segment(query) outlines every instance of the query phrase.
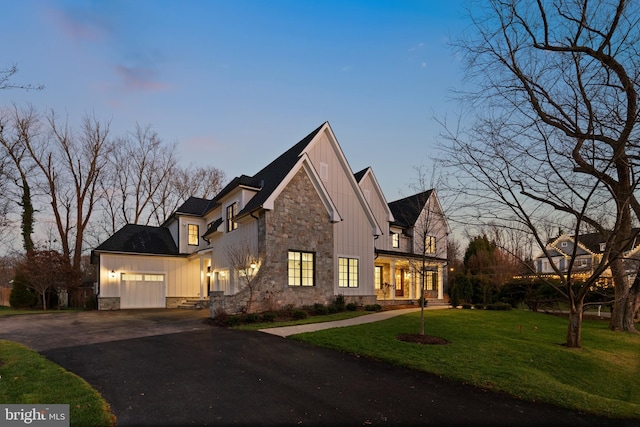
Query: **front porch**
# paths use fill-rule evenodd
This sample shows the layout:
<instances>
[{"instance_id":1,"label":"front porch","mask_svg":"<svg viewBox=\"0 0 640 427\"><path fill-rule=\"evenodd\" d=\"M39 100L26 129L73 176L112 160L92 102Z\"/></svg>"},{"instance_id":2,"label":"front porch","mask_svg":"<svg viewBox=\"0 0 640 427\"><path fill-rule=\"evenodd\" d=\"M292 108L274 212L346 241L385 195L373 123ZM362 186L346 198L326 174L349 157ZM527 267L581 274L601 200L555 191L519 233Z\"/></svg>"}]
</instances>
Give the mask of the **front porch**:
<instances>
[{"instance_id":1,"label":"front porch","mask_svg":"<svg viewBox=\"0 0 640 427\"><path fill-rule=\"evenodd\" d=\"M375 262L375 292L378 303L391 304L414 303L419 306L422 287L424 287L424 296L427 301L444 302L444 295L443 284L445 283L446 263L441 261L426 260L409 258L403 259L379 256Z\"/></svg>"}]
</instances>

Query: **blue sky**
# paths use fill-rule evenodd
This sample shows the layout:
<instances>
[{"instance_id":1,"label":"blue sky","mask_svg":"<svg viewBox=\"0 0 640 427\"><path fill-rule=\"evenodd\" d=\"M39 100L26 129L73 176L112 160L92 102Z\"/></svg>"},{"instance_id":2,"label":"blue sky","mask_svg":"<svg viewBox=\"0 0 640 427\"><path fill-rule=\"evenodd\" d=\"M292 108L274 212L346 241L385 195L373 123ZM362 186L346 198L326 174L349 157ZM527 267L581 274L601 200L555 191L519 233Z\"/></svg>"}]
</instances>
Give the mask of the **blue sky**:
<instances>
[{"instance_id":1,"label":"blue sky","mask_svg":"<svg viewBox=\"0 0 640 427\"><path fill-rule=\"evenodd\" d=\"M241 174L252 175L325 121L329 121L354 172L371 165L389 201L408 195L417 179L416 166L431 167L431 159L438 156L438 126L432 117L458 114L449 91L462 85L462 68L448 44L467 26L461 0L423 1L201 0L180 1L146 0L117 0L103 1L24 0L4 2L2 14L3 53L0 59L0 68L16 64L20 70L12 82L45 85L43 91L0 91L0 106L29 103L41 110L53 109L59 114L68 114L71 125L87 113L108 121L115 136L133 130L136 123L152 126L165 141L178 143L182 164L211 164L224 171L228 179Z\"/></svg>"}]
</instances>

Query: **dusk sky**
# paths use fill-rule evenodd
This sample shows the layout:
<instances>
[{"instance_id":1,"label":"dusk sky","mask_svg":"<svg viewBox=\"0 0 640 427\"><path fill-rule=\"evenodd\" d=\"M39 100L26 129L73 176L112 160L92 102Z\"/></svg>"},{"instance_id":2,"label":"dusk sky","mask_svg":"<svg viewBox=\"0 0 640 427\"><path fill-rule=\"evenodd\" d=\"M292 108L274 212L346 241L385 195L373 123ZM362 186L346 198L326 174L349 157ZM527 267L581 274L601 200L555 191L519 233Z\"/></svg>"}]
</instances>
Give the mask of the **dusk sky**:
<instances>
[{"instance_id":1,"label":"dusk sky","mask_svg":"<svg viewBox=\"0 0 640 427\"><path fill-rule=\"evenodd\" d=\"M467 25L461 0L428 1L260 0L206 1L113 0L105 1L22 0L2 2L3 51L0 68L16 64L20 70L11 82L46 86L42 91L7 90L0 92L1 106L31 104L41 111L52 109L59 115L67 115L72 126L89 112L101 120L110 120L113 136L134 130L136 123L152 126L165 141L178 143L182 164L210 164L224 171L228 180L240 174L252 175L325 121L329 121L354 172L371 165L388 201L409 195L417 179L416 166L431 168L431 159L438 156L439 127L432 117L456 116L458 109L449 91L462 85L463 73L449 44Z\"/></svg>"}]
</instances>

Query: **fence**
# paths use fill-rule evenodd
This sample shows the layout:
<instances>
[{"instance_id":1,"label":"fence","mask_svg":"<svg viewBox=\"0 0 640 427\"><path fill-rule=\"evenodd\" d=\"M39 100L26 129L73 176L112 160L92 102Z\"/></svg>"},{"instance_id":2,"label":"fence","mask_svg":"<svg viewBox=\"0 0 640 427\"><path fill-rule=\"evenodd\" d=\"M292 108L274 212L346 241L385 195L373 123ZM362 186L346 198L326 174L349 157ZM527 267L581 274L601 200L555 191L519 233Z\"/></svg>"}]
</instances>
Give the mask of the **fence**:
<instances>
[{"instance_id":1,"label":"fence","mask_svg":"<svg viewBox=\"0 0 640 427\"><path fill-rule=\"evenodd\" d=\"M10 299L11 289L13 288L5 287L0 287L0 306L10 306L9 299Z\"/></svg>"}]
</instances>

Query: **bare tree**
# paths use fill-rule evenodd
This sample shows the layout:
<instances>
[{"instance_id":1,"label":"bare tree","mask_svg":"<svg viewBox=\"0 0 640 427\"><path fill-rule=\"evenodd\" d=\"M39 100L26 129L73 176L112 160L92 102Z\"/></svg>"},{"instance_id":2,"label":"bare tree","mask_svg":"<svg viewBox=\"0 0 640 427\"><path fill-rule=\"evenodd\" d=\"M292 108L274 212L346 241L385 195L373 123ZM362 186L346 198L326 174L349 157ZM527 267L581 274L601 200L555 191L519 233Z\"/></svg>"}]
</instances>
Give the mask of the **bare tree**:
<instances>
[{"instance_id":1,"label":"bare tree","mask_svg":"<svg viewBox=\"0 0 640 427\"><path fill-rule=\"evenodd\" d=\"M227 247L227 261L232 270L237 274L237 278L241 283L241 288L240 292L246 292L246 298L245 313L251 313L256 295L259 291L262 281L262 277L260 274L260 269L261 261L258 256L256 251L253 250L249 244L238 244L236 245L231 245Z\"/></svg>"},{"instance_id":2,"label":"bare tree","mask_svg":"<svg viewBox=\"0 0 640 427\"><path fill-rule=\"evenodd\" d=\"M163 181L156 195L152 201L155 219L158 224L162 224L188 197L213 198L222 188L224 180L224 172L212 166L193 166L183 167L176 164L167 180Z\"/></svg>"},{"instance_id":3,"label":"bare tree","mask_svg":"<svg viewBox=\"0 0 640 427\"><path fill-rule=\"evenodd\" d=\"M138 124L134 132L117 139L108 166L108 172L100 183L101 190L103 195L103 205L108 221L107 233L112 234L125 224L137 224L148 225L158 217L154 211L160 208L154 201L161 189L170 178L176 166L175 145L166 145L150 126L143 127Z\"/></svg>"},{"instance_id":4,"label":"bare tree","mask_svg":"<svg viewBox=\"0 0 640 427\"><path fill-rule=\"evenodd\" d=\"M18 269L22 271L27 281L27 286L35 291L41 301L43 310L47 310L47 292L57 290L67 287L66 279L70 274L67 258L62 254L56 251L50 250L35 250L27 257L25 257Z\"/></svg>"},{"instance_id":5,"label":"bare tree","mask_svg":"<svg viewBox=\"0 0 640 427\"><path fill-rule=\"evenodd\" d=\"M427 280L433 280L437 277L433 263L446 263L446 258L438 258L438 253L445 253L441 249L448 249L447 239L448 231L444 217L444 213L435 194L434 188L436 169L434 168L427 183L426 168L422 166L415 168L417 175L416 183L410 187L417 193L406 198L407 204L404 212L405 218L396 218L412 225L413 244L412 253L420 255L417 259L409 258L409 262L414 270L418 272L420 279L420 335L425 335L425 319L424 314L427 285ZM432 281L431 285L436 286Z\"/></svg>"},{"instance_id":6,"label":"bare tree","mask_svg":"<svg viewBox=\"0 0 640 427\"><path fill-rule=\"evenodd\" d=\"M572 254L567 271L561 271L552 263L562 281L559 289L567 299L570 309L567 343L570 347L581 347L582 313L585 296L604 271L610 267L615 282L616 302L611 325L614 329L635 331L632 320L638 307L639 282L629 287L626 275L631 266L636 278L638 265L630 266L624 256L635 236L632 226L640 216L640 205L634 194L638 183L639 133L636 125L638 121L638 89L640 70L640 30L638 5L624 1L610 2L583 0L520 2L513 0L491 0L481 15L473 16L475 34L458 45L467 61L468 80L478 84L478 92L465 95L471 102L466 114L475 117L468 129L449 130L452 163L461 171L459 191L467 193L470 208L475 208L473 218L496 224L518 224L529 229L536 244L551 262L552 256L546 250L549 230L566 229L577 239L580 234L595 230L603 236L607 248L591 276L577 283L572 274L576 252Z\"/></svg>"},{"instance_id":7,"label":"bare tree","mask_svg":"<svg viewBox=\"0 0 640 427\"><path fill-rule=\"evenodd\" d=\"M28 256L35 250L32 235L34 228L34 215L35 211L31 189L36 177L34 175L35 164L31 161L26 145L39 134L40 120L35 110L31 107L22 111L15 106L0 118L0 143L2 151L2 157L5 162L1 171L3 182L7 183L7 180L13 183L12 187L17 188L17 193L8 187L2 193L2 198L14 202L22 208L21 219L21 226L23 246Z\"/></svg>"},{"instance_id":8,"label":"bare tree","mask_svg":"<svg viewBox=\"0 0 640 427\"><path fill-rule=\"evenodd\" d=\"M12 89L35 90L40 90L45 87L42 85L20 84L11 83L11 80L18 71L19 70L15 64L5 68L0 69L0 90Z\"/></svg>"},{"instance_id":9,"label":"bare tree","mask_svg":"<svg viewBox=\"0 0 640 427\"><path fill-rule=\"evenodd\" d=\"M48 201L60 238L63 256L68 260L72 274L70 281L79 281L84 238L84 232L91 218L98 196L98 184L103 172L112 146L109 137L109 124L100 122L94 118L87 116L83 119L80 132L76 135L66 122L62 123L52 111L47 117L50 132L44 138L26 142L28 151L44 178L44 189L48 197Z\"/></svg>"}]
</instances>

